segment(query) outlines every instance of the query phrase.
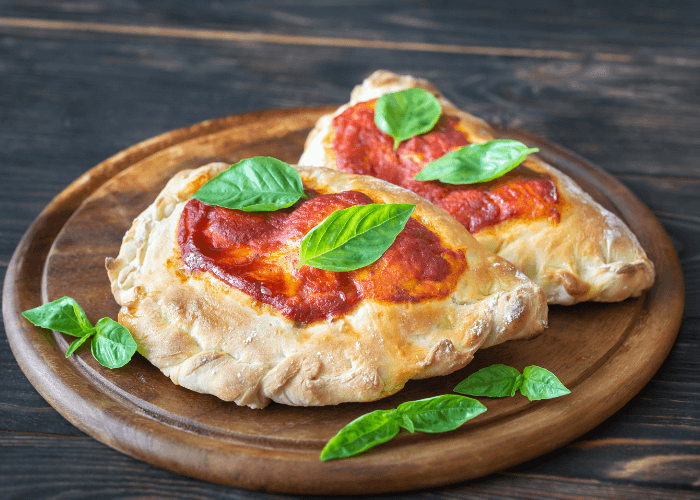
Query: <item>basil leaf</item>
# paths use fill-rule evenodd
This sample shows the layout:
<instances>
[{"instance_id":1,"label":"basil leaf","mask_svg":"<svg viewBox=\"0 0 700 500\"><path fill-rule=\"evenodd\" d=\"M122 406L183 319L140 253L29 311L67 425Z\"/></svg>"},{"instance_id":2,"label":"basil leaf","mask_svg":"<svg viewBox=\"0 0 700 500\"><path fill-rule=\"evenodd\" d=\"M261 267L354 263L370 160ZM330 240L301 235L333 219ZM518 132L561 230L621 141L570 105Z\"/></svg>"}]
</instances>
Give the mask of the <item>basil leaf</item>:
<instances>
[{"instance_id":1,"label":"basil leaf","mask_svg":"<svg viewBox=\"0 0 700 500\"><path fill-rule=\"evenodd\" d=\"M455 395L443 395L416 401L409 401L398 406L397 410L403 417L411 422L411 428L406 427L409 431L413 430L429 433L436 433L454 430L470 419L486 411L486 407L476 400L467 397Z\"/></svg>"},{"instance_id":2,"label":"basil leaf","mask_svg":"<svg viewBox=\"0 0 700 500\"><path fill-rule=\"evenodd\" d=\"M517 369L504 365L497 364L479 370L468 377L457 385L453 390L456 392L473 396L504 397L509 396L513 396L522 383L522 377Z\"/></svg>"},{"instance_id":3,"label":"basil leaf","mask_svg":"<svg viewBox=\"0 0 700 500\"><path fill-rule=\"evenodd\" d=\"M545 399L550 399L569 394L571 391L565 387L553 373L543 368L536 366L527 366L523 372L524 380L520 389L521 393L531 401Z\"/></svg>"},{"instance_id":4,"label":"basil leaf","mask_svg":"<svg viewBox=\"0 0 700 500\"><path fill-rule=\"evenodd\" d=\"M84 343L90 338L92 334L88 334L72 342L66 352L65 357L67 358L71 355ZM94 332L96 330L93 330L93 334Z\"/></svg>"},{"instance_id":5,"label":"basil leaf","mask_svg":"<svg viewBox=\"0 0 700 500\"><path fill-rule=\"evenodd\" d=\"M324 448L320 456L321 460L344 458L358 454L370 448L393 439L398 433L400 429L397 414L394 410L377 410L360 417L351 422L330 440Z\"/></svg>"},{"instance_id":6,"label":"basil leaf","mask_svg":"<svg viewBox=\"0 0 700 500\"><path fill-rule=\"evenodd\" d=\"M300 174L286 163L271 157L255 157L240 161L204 184L193 196L206 204L245 211L272 211L291 206L305 194Z\"/></svg>"},{"instance_id":7,"label":"basil leaf","mask_svg":"<svg viewBox=\"0 0 700 500\"><path fill-rule=\"evenodd\" d=\"M339 272L355 270L377 261L394 242L398 234L402 231L415 208L415 205L405 204L372 204L368 205L357 205L334 212L320 224L313 228L302 240L300 250L300 260L296 268L306 265L330 271Z\"/></svg>"},{"instance_id":8,"label":"basil leaf","mask_svg":"<svg viewBox=\"0 0 700 500\"><path fill-rule=\"evenodd\" d=\"M32 309L22 312L23 316L32 323L37 326L53 330L77 337L83 337L92 333L92 327L84 312L80 307L75 300L69 297L63 297L54 301Z\"/></svg>"},{"instance_id":9,"label":"basil leaf","mask_svg":"<svg viewBox=\"0 0 700 500\"><path fill-rule=\"evenodd\" d=\"M398 148L400 142L420 134L428 132L436 125L441 113L441 106L433 94L421 88L412 88L384 95L376 101L374 120L378 128L394 138L394 151Z\"/></svg>"},{"instance_id":10,"label":"basil leaf","mask_svg":"<svg viewBox=\"0 0 700 500\"><path fill-rule=\"evenodd\" d=\"M401 420L399 423L400 427L402 427L407 430L411 433L415 433L416 430L415 425L413 421L409 415L403 414L401 416Z\"/></svg>"},{"instance_id":11,"label":"basil leaf","mask_svg":"<svg viewBox=\"0 0 700 500\"><path fill-rule=\"evenodd\" d=\"M521 142L512 140L494 140L481 144L472 144L450 152L436 160L427 164L414 178L421 181L438 180L445 183L456 184L469 184L489 181L504 175L524 161L529 153L538 152L538 148L529 148Z\"/></svg>"},{"instance_id":12,"label":"basil leaf","mask_svg":"<svg viewBox=\"0 0 700 500\"><path fill-rule=\"evenodd\" d=\"M92 340L91 345L92 354L99 363L108 368L118 368L124 366L132 357L136 351L137 345L130 333L125 327L110 318L103 318L96 323L96 333Z\"/></svg>"},{"instance_id":13,"label":"basil leaf","mask_svg":"<svg viewBox=\"0 0 700 500\"><path fill-rule=\"evenodd\" d=\"M360 417L346 426L327 443L320 456L321 460L325 460L349 457L362 452L372 447L390 440L397 435L402 427L412 433L418 431L429 433L436 433L454 430L470 419L486 411L486 407L474 399L455 395L442 395L436 397L402 403L396 410L378 410Z\"/></svg>"},{"instance_id":14,"label":"basil leaf","mask_svg":"<svg viewBox=\"0 0 700 500\"><path fill-rule=\"evenodd\" d=\"M37 326L54 330L80 338L70 344L64 356L69 357L92 336L91 348L93 356L104 366L111 368L117 368L122 366L130 360L136 350L136 344L128 330L120 324L109 318L101 318L93 328L82 309L75 300L69 297L64 297L22 313L24 317Z\"/></svg>"}]
</instances>

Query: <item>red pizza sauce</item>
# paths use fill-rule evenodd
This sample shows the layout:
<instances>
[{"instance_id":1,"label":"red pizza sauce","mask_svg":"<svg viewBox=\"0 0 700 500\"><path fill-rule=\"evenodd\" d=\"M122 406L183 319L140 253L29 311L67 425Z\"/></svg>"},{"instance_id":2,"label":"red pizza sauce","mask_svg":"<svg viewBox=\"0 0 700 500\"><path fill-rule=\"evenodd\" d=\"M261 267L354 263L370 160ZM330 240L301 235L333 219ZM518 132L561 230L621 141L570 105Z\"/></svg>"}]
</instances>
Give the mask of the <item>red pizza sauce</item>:
<instances>
[{"instance_id":1,"label":"red pizza sauce","mask_svg":"<svg viewBox=\"0 0 700 500\"><path fill-rule=\"evenodd\" d=\"M256 300L273 306L284 316L296 322L307 324L323 319L330 320L350 310L363 298L389 302L417 302L425 299L445 297L451 292L467 264L464 251L445 249L437 235L411 217L393 244L378 261L364 268L348 272L330 272L305 265L298 269L300 242L305 235L334 211L355 205L373 203L367 195L352 190L340 193L314 196L290 208L273 212L246 212L207 205L194 198L187 203L179 221L178 240L183 261L189 270L208 272L225 283L244 292Z\"/></svg>"},{"instance_id":2,"label":"red pizza sauce","mask_svg":"<svg viewBox=\"0 0 700 500\"><path fill-rule=\"evenodd\" d=\"M332 146L336 156L337 168L342 171L374 176L411 190L450 213L472 233L512 218L527 218L548 217L557 222L561 219L558 209L560 200L555 184L549 177L520 166L504 176L489 182L472 185L454 185L433 181L418 181L413 178L426 164L439 158L451 151L469 144L464 134L455 128L458 122L456 118L442 115L432 131L402 142L396 151L393 150L393 138L381 131L374 123L374 111L376 100L356 104L333 119L334 134Z\"/></svg>"}]
</instances>

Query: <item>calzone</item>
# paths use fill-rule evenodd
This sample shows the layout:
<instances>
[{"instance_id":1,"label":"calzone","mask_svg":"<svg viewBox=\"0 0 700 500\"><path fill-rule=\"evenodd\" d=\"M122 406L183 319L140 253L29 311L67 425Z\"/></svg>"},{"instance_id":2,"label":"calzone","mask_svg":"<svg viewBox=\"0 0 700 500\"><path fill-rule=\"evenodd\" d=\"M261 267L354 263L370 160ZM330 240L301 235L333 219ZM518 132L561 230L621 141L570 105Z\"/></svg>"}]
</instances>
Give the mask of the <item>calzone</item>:
<instances>
[{"instance_id":1,"label":"calzone","mask_svg":"<svg viewBox=\"0 0 700 500\"><path fill-rule=\"evenodd\" d=\"M502 177L483 183L459 185L413 179L425 165L465 145L484 143L496 138L495 133L486 122L456 108L427 81L378 70L353 90L350 102L332 114L321 117L308 137L299 164L323 166L343 171L374 176L411 190L450 213L460 222L489 250L508 260L544 289L549 303L570 305L583 301L618 301L638 295L653 284L654 267L632 232L619 218L598 204L570 178L532 154L518 167ZM432 130L404 141L394 150L394 140L378 128L374 121L375 101L382 95L414 87L423 88L436 96L442 107L442 114Z\"/></svg>"},{"instance_id":2,"label":"calzone","mask_svg":"<svg viewBox=\"0 0 700 500\"><path fill-rule=\"evenodd\" d=\"M486 250L453 217L411 192L378 179L321 168L298 167L307 197L288 208L271 212L247 212L208 205L191 197L203 184L229 166L220 162L177 173L126 233L118 256L105 261L113 294L120 306L119 321L131 331L141 353L177 385L258 409L273 401L289 405L324 405L375 400L398 392L408 380L448 374L468 364L477 349L517 338L532 338L546 327L547 305L543 291L508 262ZM399 203L415 205L415 209L395 241L376 262L354 271L334 272L299 264L299 243L306 233L336 210L367 204Z\"/></svg>"}]
</instances>

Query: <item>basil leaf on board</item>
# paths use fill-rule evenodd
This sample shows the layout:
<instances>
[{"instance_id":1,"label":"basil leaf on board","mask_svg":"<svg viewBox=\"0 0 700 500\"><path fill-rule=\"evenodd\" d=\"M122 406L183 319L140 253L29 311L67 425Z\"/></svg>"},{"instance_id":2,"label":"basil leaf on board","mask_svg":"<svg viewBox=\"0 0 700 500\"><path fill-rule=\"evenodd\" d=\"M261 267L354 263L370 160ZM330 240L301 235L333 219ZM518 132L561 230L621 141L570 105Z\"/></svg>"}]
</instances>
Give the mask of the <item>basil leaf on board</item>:
<instances>
[{"instance_id":1,"label":"basil leaf on board","mask_svg":"<svg viewBox=\"0 0 700 500\"><path fill-rule=\"evenodd\" d=\"M91 334L93 330L84 312L79 306L75 300L69 297L63 297L43 305L23 312L23 316L33 324L40 327L49 329L77 337L83 337Z\"/></svg>"},{"instance_id":2,"label":"basil leaf on board","mask_svg":"<svg viewBox=\"0 0 700 500\"><path fill-rule=\"evenodd\" d=\"M272 211L291 206L302 197L305 197L303 185L299 173L286 163L271 157L255 157L240 161L210 180L194 193L193 197L207 204L249 212L256 211Z\"/></svg>"},{"instance_id":3,"label":"basil leaf on board","mask_svg":"<svg viewBox=\"0 0 700 500\"><path fill-rule=\"evenodd\" d=\"M96 333L92 340L91 345L92 354L99 363L108 368L119 368L125 365L132 357L136 351L137 345L130 333L125 327L110 318L103 318L96 323Z\"/></svg>"},{"instance_id":4,"label":"basil leaf on board","mask_svg":"<svg viewBox=\"0 0 700 500\"><path fill-rule=\"evenodd\" d=\"M416 205L404 204L371 204L369 205L357 205L344 209L335 211L320 224L313 228L302 240L300 250L300 260L296 267L306 265L330 271L339 272L350 271L364 267L378 260L393 243L398 235L403 229Z\"/></svg>"},{"instance_id":5,"label":"basil leaf on board","mask_svg":"<svg viewBox=\"0 0 700 500\"><path fill-rule=\"evenodd\" d=\"M405 414L401 414L400 416L401 420L399 422L400 427L401 427L407 430L411 433L415 433L416 430L415 425L413 421L409 415Z\"/></svg>"},{"instance_id":6,"label":"basil leaf on board","mask_svg":"<svg viewBox=\"0 0 700 500\"><path fill-rule=\"evenodd\" d=\"M502 397L513 396L522 383L522 376L517 369L505 365L497 364L479 370L468 377L457 385L453 390L456 392L473 396Z\"/></svg>"},{"instance_id":7,"label":"basil leaf on board","mask_svg":"<svg viewBox=\"0 0 700 500\"><path fill-rule=\"evenodd\" d=\"M421 88L412 88L383 95L376 101L374 120L378 128L394 138L394 150L396 150L401 142L417 135L428 132L436 125L441 113L441 106L433 94Z\"/></svg>"},{"instance_id":8,"label":"basil leaf on board","mask_svg":"<svg viewBox=\"0 0 700 500\"><path fill-rule=\"evenodd\" d=\"M73 307L74 313L83 331L87 335L91 335L94 329L85 314L81 307L77 303L77 302L73 300Z\"/></svg>"},{"instance_id":9,"label":"basil leaf on board","mask_svg":"<svg viewBox=\"0 0 700 500\"><path fill-rule=\"evenodd\" d=\"M442 395L435 397L402 403L394 410L378 410L362 416L351 422L330 440L322 451L320 459L325 460L350 457L377 445L388 441L397 435L402 427L411 432L439 433L454 430L470 419L486 411L486 407L474 399L456 395Z\"/></svg>"},{"instance_id":10,"label":"basil leaf on board","mask_svg":"<svg viewBox=\"0 0 700 500\"><path fill-rule=\"evenodd\" d=\"M67 358L71 355L84 343L92 336L92 334L88 334L78 339L71 343L65 354L66 359ZM93 330L94 334L95 330Z\"/></svg>"},{"instance_id":11,"label":"basil leaf on board","mask_svg":"<svg viewBox=\"0 0 700 500\"><path fill-rule=\"evenodd\" d=\"M569 394L571 391L565 387L553 373L543 368L536 366L528 366L523 371L524 382L520 388L521 393L531 401L545 399L550 399Z\"/></svg>"},{"instance_id":12,"label":"basil leaf on board","mask_svg":"<svg viewBox=\"0 0 700 500\"><path fill-rule=\"evenodd\" d=\"M529 148L521 142L512 140L494 140L481 144L472 144L450 152L436 160L429 163L413 178L422 181L438 180L445 183L454 184L469 184L489 181L504 175L524 161L528 154L538 152L538 148Z\"/></svg>"},{"instance_id":13,"label":"basil leaf on board","mask_svg":"<svg viewBox=\"0 0 700 500\"><path fill-rule=\"evenodd\" d=\"M93 355L98 362L108 368L118 368L125 365L132 357L136 350L136 344L127 328L109 318L103 318L93 327L82 309L72 297L64 297L22 313L24 317L35 325L80 338L70 344L64 356L69 357L92 336L91 349Z\"/></svg>"},{"instance_id":14,"label":"basil leaf on board","mask_svg":"<svg viewBox=\"0 0 700 500\"><path fill-rule=\"evenodd\" d=\"M411 428L405 427L410 431L414 430L429 433L447 432L456 429L468 420L473 418L487 410L481 403L468 397L448 394L416 401L405 402L398 406L397 410L403 417L411 422Z\"/></svg>"},{"instance_id":15,"label":"basil leaf on board","mask_svg":"<svg viewBox=\"0 0 700 500\"><path fill-rule=\"evenodd\" d=\"M397 415L394 410L377 410L359 417L346 426L327 443L320 456L320 460L326 460L350 457L394 438L400 431Z\"/></svg>"}]
</instances>

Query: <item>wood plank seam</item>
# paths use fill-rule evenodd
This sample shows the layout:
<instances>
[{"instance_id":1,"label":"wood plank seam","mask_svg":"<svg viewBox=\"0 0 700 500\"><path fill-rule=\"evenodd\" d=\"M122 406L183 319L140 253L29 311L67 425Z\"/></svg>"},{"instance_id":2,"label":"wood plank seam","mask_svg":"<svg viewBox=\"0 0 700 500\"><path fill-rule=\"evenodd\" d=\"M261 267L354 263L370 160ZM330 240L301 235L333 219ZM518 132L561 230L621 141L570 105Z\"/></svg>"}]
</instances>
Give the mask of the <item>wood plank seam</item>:
<instances>
[{"instance_id":1,"label":"wood plank seam","mask_svg":"<svg viewBox=\"0 0 700 500\"><path fill-rule=\"evenodd\" d=\"M611 446L683 446L700 447L700 441L690 440L653 439L618 438L605 438L594 440L584 440L571 443L567 447L581 449L590 449Z\"/></svg>"},{"instance_id":2,"label":"wood plank seam","mask_svg":"<svg viewBox=\"0 0 700 500\"><path fill-rule=\"evenodd\" d=\"M0 27L42 30L71 31L114 34L132 36L146 36L206 40L213 40L291 45L354 48L423 52L451 53L456 54L546 59L583 60L591 58L598 61L620 63L629 63L634 60L630 54L597 52L592 54L562 50L533 49L512 47L496 47L415 42L402 42L345 38L288 35L268 33L253 33L240 31L131 25L77 21L59 21L30 18L16 18L0 17ZM656 64L691 67L700 67L700 59L694 59L681 57L653 56L652 59Z\"/></svg>"}]
</instances>

